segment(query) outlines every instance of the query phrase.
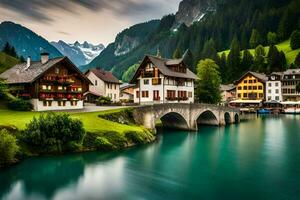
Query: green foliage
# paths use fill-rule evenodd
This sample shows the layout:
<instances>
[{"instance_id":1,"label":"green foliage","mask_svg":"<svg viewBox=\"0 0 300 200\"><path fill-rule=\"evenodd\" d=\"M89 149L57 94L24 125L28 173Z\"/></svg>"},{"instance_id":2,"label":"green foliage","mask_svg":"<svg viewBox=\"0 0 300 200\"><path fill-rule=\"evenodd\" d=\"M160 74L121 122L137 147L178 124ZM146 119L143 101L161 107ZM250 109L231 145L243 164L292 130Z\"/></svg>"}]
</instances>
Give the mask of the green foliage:
<instances>
[{"instance_id":1,"label":"green foliage","mask_svg":"<svg viewBox=\"0 0 300 200\"><path fill-rule=\"evenodd\" d=\"M229 81L233 81L235 78L236 77L240 76L241 73L239 69L240 68L241 60L240 47L238 39L235 37L232 42L231 45L230 51L227 58L227 67L229 68L228 72L229 71L228 75L229 75L228 79Z\"/></svg>"},{"instance_id":2,"label":"green foliage","mask_svg":"<svg viewBox=\"0 0 300 200\"><path fill-rule=\"evenodd\" d=\"M296 57L294 63L294 65L298 68L300 68L300 52L299 52Z\"/></svg>"},{"instance_id":3,"label":"green foliage","mask_svg":"<svg viewBox=\"0 0 300 200\"><path fill-rule=\"evenodd\" d=\"M115 149L115 146L110 142L109 141L107 138L103 137L96 137L95 141L95 145L94 143L96 149L99 150L101 150L106 151Z\"/></svg>"},{"instance_id":4,"label":"green foliage","mask_svg":"<svg viewBox=\"0 0 300 200\"><path fill-rule=\"evenodd\" d=\"M16 138L8 133L8 131L3 129L3 130L0 131L0 167L6 165L4 164L8 164L13 161L17 152L18 152L19 148L17 144Z\"/></svg>"},{"instance_id":5,"label":"green foliage","mask_svg":"<svg viewBox=\"0 0 300 200\"><path fill-rule=\"evenodd\" d=\"M0 52L0 73L1 73L14 66L19 63L19 60L18 59L8 55L2 52Z\"/></svg>"},{"instance_id":6,"label":"green foliage","mask_svg":"<svg viewBox=\"0 0 300 200\"><path fill-rule=\"evenodd\" d=\"M8 55L12 56L13 57L18 58L15 48L12 46L7 42L6 43L4 46L3 50L2 51Z\"/></svg>"},{"instance_id":7,"label":"green foliage","mask_svg":"<svg viewBox=\"0 0 300 200\"><path fill-rule=\"evenodd\" d=\"M267 37L268 43L269 45L273 45L277 44L278 40L277 38L277 34L273 32L268 32Z\"/></svg>"},{"instance_id":8,"label":"green foliage","mask_svg":"<svg viewBox=\"0 0 300 200\"><path fill-rule=\"evenodd\" d=\"M204 59L209 58L215 60L216 60L217 54L216 48L215 47L215 43L213 39L212 38L206 42L205 43L203 49L201 53L201 58Z\"/></svg>"},{"instance_id":9,"label":"green foliage","mask_svg":"<svg viewBox=\"0 0 300 200\"><path fill-rule=\"evenodd\" d=\"M96 104L99 105L108 105L112 103L112 101L110 97L100 96L102 97L99 97Z\"/></svg>"},{"instance_id":10,"label":"green foliage","mask_svg":"<svg viewBox=\"0 0 300 200\"><path fill-rule=\"evenodd\" d=\"M79 143L82 141L85 131L83 127L83 123L77 119L73 119L67 114L46 113L48 114L41 114L38 118L34 117L32 121L28 124L26 124L26 128L23 133L23 139L26 143L35 147L38 147L41 152L61 152L67 150L69 150L70 146L74 148L74 143ZM67 146L67 149L64 147Z\"/></svg>"},{"instance_id":11,"label":"green foliage","mask_svg":"<svg viewBox=\"0 0 300 200\"><path fill-rule=\"evenodd\" d=\"M255 70L259 71L260 72L265 72L266 70L266 64L265 59L266 53L264 47L261 45L260 45L256 47L255 50L254 62Z\"/></svg>"},{"instance_id":12,"label":"green foliage","mask_svg":"<svg viewBox=\"0 0 300 200\"><path fill-rule=\"evenodd\" d=\"M7 91L7 85L4 80L0 79L0 99L3 99L4 98Z\"/></svg>"},{"instance_id":13,"label":"green foliage","mask_svg":"<svg viewBox=\"0 0 300 200\"><path fill-rule=\"evenodd\" d=\"M32 104L28 101L22 99L16 98L9 100L8 104L8 108L12 109L10 110L23 111L29 111L33 109L33 108Z\"/></svg>"},{"instance_id":14,"label":"green foliage","mask_svg":"<svg viewBox=\"0 0 300 200\"><path fill-rule=\"evenodd\" d=\"M173 54L172 58L174 59L178 59L182 57L182 54L179 48L176 48L176 49Z\"/></svg>"},{"instance_id":15,"label":"green foliage","mask_svg":"<svg viewBox=\"0 0 300 200\"><path fill-rule=\"evenodd\" d=\"M199 79L197 83L196 92L197 99L199 102L206 103L210 103L215 104L220 102L221 98L220 92L219 88L221 83L221 80L219 72L219 68L218 66L213 60L209 59L204 59L206 60L201 60L197 66L197 74L199 78Z\"/></svg>"},{"instance_id":16,"label":"green foliage","mask_svg":"<svg viewBox=\"0 0 300 200\"><path fill-rule=\"evenodd\" d=\"M294 50L300 48L300 31L294 31L291 36L290 46L292 50Z\"/></svg>"},{"instance_id":17,"label":"green foliage","mask_svg":"<svg viewBox=\"0 0 300 200\"><path fill-rule=\"evenodd\" d=\"M130 141L136 144L145 144L148 140L147 141L147 136L146 134L142 134L138 132L134 131L128 131L126 132L125 133L125 137Z\"/></svg>"},{"instance_id":18,"label":"green foliage","mask_svg":"<svg viewBox=\"0 0 300 200\"><path fill-rule=\"evenodd\" d=\"M107 120L115 122L122 124L128 124L126 125L134 124L135 122L133 118L133 113L132 109L124 109L119 112L106 114L100 114L99 117L100 117Z\"/></svg>"},{"instance_id":19,"label":"green foliage","mask_svg":"<svg viewBox=\"0 0 300 200\"><path fill-rule=\"evenodd\" d=\"M267 57L268 63L268 67L267 72L270 73L276 71L283 71L284 69L284 61L280 60L283 59L280 54L280 53L275 45L271 45L269 49L269 51Z\"/></svg>"},{"instance_id":20,"label":"green foliage","mask_svg":"<svg viewBox=\"0 0 300 200\"><path fill-rule=\"evenodd\" d=\"M254 58L250 52L249 50L245 50L244 52L243 50L243 57L241 62L241 66L243 70L243 73L247 71L252 68L252 67L254 63Z\"/></svg>"},{"instance_id":21,"label":"green foliage","mask_svg":"<svg viewBox=\"0 0 300 200\"><path fill-rule=\"evenodd\" d=\"M261 40L262 42L260 34L258 31L259 30L253 29L252 32L251 37L249 43L251 48L255 48L256 47L260 44L261 44Z\"/></svg>"},{"instance_id":22,"label":"green foliage","mask_svg":"<svg viewBox=\"0 0 300 200\"><path fill-rule=\"evenodd\" d=\"M127 70L122 76L122 80L125 82L129 82L133 77L135 73L139 66L139 64L135 64L131 66L127 69Z\"/></svg>"}]
</instances>

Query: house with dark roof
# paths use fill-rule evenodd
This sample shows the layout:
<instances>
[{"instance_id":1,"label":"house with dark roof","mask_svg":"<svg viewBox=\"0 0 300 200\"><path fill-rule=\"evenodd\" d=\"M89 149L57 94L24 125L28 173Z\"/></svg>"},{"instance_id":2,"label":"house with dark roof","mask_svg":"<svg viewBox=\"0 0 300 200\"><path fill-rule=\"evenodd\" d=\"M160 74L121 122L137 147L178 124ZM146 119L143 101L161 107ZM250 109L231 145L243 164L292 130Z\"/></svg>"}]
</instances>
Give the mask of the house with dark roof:
<instances>
[{"instance_id":1,"label":"house with dark roof","mask_svg":"<svg viewBox=\"0 0 300 200\"><path fill-rule=\"evenodd\" d=\"M138 68L135 73L130 83L135 84L134 93L134 102L139 104L166 103L174 103L178 102L185 103L190 103L194 102L194 82L197 77L194 73L190 71L185 63L184 64L183 58L179 59L168 59L150 55L146 55Z\"/></svg>"},{"instance_id":2,"label":"house with dark roof","mask_svg":"<svg viewBox=\"0 0 300 200\"><path fill-rule=\"evenodd\" d=\"M112 73L112 72L105 71L99 68L92 68L94 69L89 69L85 74L86 77L90 80L92 84L90 84L89 89L89 91L84 95L86 96L88 101L90 102L94 102L98 97L103 96L108 97L114 102L119 102L120 91L120 87L121 81L118 80Z\"/></svg>"},{"instance_id":3,"label":"house with dark roof","mask_svg":"<svg viewBox=\"0 0 300 200\"><path fill-rule=\"evenodd\" d=\"M66 57L62 57L51 59L49 59L49 53L41 53L41 60L33 62L29 57L25 63L21 63L0 74L0 78L4 79L9 86L9 89L12 94L18 97L30 100L33 105L35 111L59 110L78 109L83 109L83 93L87 91L90 82L72 62Z\"/></svg>"}]
</instances>

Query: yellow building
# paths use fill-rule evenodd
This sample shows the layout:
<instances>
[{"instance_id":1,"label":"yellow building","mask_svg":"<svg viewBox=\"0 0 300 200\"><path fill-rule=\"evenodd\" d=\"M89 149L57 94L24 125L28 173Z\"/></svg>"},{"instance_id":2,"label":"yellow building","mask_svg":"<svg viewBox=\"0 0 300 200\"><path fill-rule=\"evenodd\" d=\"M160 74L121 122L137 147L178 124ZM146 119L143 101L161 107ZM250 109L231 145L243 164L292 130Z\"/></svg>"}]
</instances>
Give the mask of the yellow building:
<instances>
[{"instance_id":1,"label":"yellow building","mask_svg":"<svg viewBox=\"0 0 300 200\"><path fill-rule=\"evenodd\" d=\"M239 100L263 100L265 97L265 83L267 80L266 74L262 74L254 72L248 72L242 76L239 80L235 82L236 86L236 99Z\"/></svg>"}]
</instances>

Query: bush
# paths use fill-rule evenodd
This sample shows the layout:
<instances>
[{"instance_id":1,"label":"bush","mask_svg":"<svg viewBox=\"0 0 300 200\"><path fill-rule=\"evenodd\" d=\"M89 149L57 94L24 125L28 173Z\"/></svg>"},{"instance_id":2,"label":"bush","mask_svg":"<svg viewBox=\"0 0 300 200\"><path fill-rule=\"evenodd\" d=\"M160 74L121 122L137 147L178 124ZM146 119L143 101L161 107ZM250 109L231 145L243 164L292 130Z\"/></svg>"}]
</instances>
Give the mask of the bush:
<instances>
[{"instance_id":1,"label":"bush","mask_svg":"<svg viewBox=\"0 0 300 200\"><path fill-rule=\"evenodd\" d=\"M126 146L127 142L126 139L123 134L113 131L108 131L110 132L105 132L103 135L110 143L114 145L116 149L120 149Z\"/></svg>"},{"instance_id":2,"label":"bush","mask_svg":"<svg viewBox=\"0 0 300 200\"><path fill-rule=\"evenodd\" d=\"M74 149L77 145L73 145L76 143L79 144L81 143L85 133L82 122L77 119L73 119L67 114L46 113L48 114L43 114L39 116L39 118L34 117L32 121L28 124L26 124L26 128L23 133L23 140L28 144L36 147L40 147L41 152L60 152L66 150Z\"/></svg>"},{"instance_id":3,"label":"bush","mask_svg":"<svg viewBox=\"0 0 300 200\"><path fill-rule=\"evenodd\" d=\"M106 114L102 114L98 115L98 117L111 121L116 122L122 124L127 124L125 125L134 124L135 122L133 118L133 113L132 109L125 109L118 112Z\"/></svg>"},{"instance_id":4,"label":"bush","mask_svg":"<svg viewBox=\"0 0 300 200\"><path fill-rule=\"evenodd\" d=\"M129 132L125 132L125 137L129 139L131 141L136 144L142 144L147 142L145 141L147 141L145 137L143 137L143 134L139 132L135 131L127 131Z\"/></svg>"},{"instance_id":5,"label":"bush","mask_svg":"<svg viewBox=\"0 0 300 200\"><path fill-rule=\"evenodd\" d=\"M0 133L0 166L2 166L8 163L12 162L15 157L16 153L18 152L19 148L17 144L16 139L15 137L9 134L7 130L1 130Z\"/></svg>"},{"instance_id":6,"label":"bush","mask_svg":"<svg viewBox=\"0 0 300 200\"><path fill-rule=\"evenodd\" d=\"M29 111L33 109L33 107L31 103L27 101L21 99L15 98L17 99L11 99L8 103L8 107L13 110L22 111Z\"/></svg>"},{"instance_id":7,"label":"bush","mask_svg":"<svg viewBox=\"0 0 300 200\"><path fill-rule=\"evenodd\" d=\"M102 97L98 97L100 98L98 99L96 104L99 105L108 105L112 103L111 98L110 97L100 96Z\"/></svg>"},{"instance_id":8,"label":"bush","mask_svg":"<svg viewBox=\"0 0 300 200\"><path fill-rule=\"evenodd\" d=\"M97 150L105 150L103 151L111 150L115 149L115 146L109 142L107 138L101 137L97 137L95 141L95 146Z\"/></svg>"}]
</instances>

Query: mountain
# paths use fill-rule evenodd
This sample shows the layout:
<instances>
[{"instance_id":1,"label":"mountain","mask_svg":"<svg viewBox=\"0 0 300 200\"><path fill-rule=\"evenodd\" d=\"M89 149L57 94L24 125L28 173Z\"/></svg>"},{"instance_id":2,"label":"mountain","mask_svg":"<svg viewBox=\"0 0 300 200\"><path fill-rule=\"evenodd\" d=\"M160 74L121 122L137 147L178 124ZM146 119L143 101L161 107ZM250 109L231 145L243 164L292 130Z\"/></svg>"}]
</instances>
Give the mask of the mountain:
<instances>
[{"instance_id":1,"label":"mountain","mask_svg":"<svg viewBox=\"0 0 300 200\"><path fill-rule=\"evenodd\" d=\"M86 65L87 64L100 54L103 49L105 48L103 44L95 45L92 44L87 42L86 41L81 44L77 41L75 43L71 44L65 43L64 41L60 40L57 42L51 42L51 44L55 47L64 55L70 58L72 62L76 64L78 66Z\"/></svg>"},{"instance_id":2,"label":"mountain","mask_svg":"<svg viewBox=\"0 0 300 200\"><path fill-rule=\"evenodd\" d=\"M168 15L159 20L155 24L145 37L141 37L137 43L131 42L134 43L133 47L127 44L118 41L118 36L113 44L108 45L106 49L88 65L82 68L84 71L90 67L100 66L106 70L110 70L119 78L133 65L137 63L143 58L145 54L156 54L158 49L163 57L171 58L176 50L182 53L189 49L189 56L188 60L191 70L195 71L196 65L200 59L216 57L216 53L229 49L234 41L241 50L250 48L250 39L253 32L257 33L257 44L268 45L268 32L276 33L277 42L281 42L288 39L293 31L300 28L300 1L298 0L228 0L183 0L180 4L178 12L174 15ZM227 81L232 81L243 72L234 73ZM126 37L126 29L121 35L121 40L130 41ZM230 73L237 70L228 65L226 71ZM136 27L135 32L143 31L143 27ZM147 27L147 22L143 25Z\"/></svg>"},{"instance_id":3,"label":"mountain","mask_svg":"<svg viewBox=\"0 0 300 200\"><path fill-rule=\"evenodd\" d=\"M119 63L123 58L126 54L130 52L138 46L157 28L160 22L159 20L153 20L151 21L135 25L129 28L124 30L116 36L115 41L107 46L96 58L87 65L80 68L84 71L92 67L97 67L101 66L104 70L111 70L115 63Z\"/></svg>"},{"instance_id":4,"label":"mountain","mask_svg":"<svg viewBox=\"0 0 300 200\"><path fill-rule=\"evenodd\" d=\"M15 47L16 51L19 56L23 56L25 58L29 56L34 60L39 60L40 58L40 53L41 51L45 51L49 53L51 58L62 56L62 54L45 39L27 28L15 23L7 21L0 23L0 48L1 50L4 46L6 42L8 42L13 46Z\"/></svg>"}]
</instances>

